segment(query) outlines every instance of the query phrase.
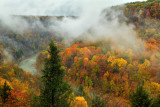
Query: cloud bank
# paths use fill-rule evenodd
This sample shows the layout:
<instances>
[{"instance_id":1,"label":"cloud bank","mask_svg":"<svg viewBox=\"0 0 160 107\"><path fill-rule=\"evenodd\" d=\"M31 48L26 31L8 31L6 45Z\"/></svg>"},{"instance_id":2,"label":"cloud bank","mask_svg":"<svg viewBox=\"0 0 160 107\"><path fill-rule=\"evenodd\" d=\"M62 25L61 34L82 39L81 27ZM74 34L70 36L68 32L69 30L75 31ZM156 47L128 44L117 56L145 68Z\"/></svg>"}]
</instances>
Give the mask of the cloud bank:
<instances>
[{"instance_id":1,"label":"cloud bank","mask_svg":"<svg viewBox=\"0 0 160 107\"><path fill-rule=\"evenodd\" d=\"M94 7L94 11L95 10L115 5L119 5L125 3L139 1L146 1L144 0L25 0L27 1L21 0L1 0L0 3L0 14L6 15L7 14L14 15L12 14L21 15L42 15L44 16L49 15L53 16L54 15L77 15L82 13L81 11L85 12L85 9L93 9L92 7Z\"/></svg>"},{"instance_id":2,"label":"cloud bank","mask_svg":"<svg viewBox=\"0 0 160 107\"><path fill-rule=\"evenodd\" d=\"M33 0L26 0L28 1L20 0L1 0L0 7L0 15L1 15L0 19L2 22L4 24L11 28L14 31L18 30L23 31L27 29L31 29L38 26L43 29L45 30L49 30L55 32L60 35L63 35L64 37L68 37L73 39L83 35L85 35L95 39L100 39L107 38L111 39L117 43L117 45L127 46L131 46L132 48L137 44L141 42L136 38L136 34L133 29L134 29L134 25L128 25L125 23L120 23L118 20L118 15L122 13L118 12L108 11L106 12L111 12L111 20L107 20L105 14L104 12L103 14L104 9L108 8L112 6L119 5L130 2L141 1L145 1L143 0ZM62 20L58 20L54 19L50 20L50 24L48 28L45 28L38 18L33 23L31 27L28 23L27 21L22 18L16 18L9 15L22 15L43 16L77 16L77 18L68 17L64 17ZM124 42L119 42L122 41Z\"/></svg>"}]
</instances>

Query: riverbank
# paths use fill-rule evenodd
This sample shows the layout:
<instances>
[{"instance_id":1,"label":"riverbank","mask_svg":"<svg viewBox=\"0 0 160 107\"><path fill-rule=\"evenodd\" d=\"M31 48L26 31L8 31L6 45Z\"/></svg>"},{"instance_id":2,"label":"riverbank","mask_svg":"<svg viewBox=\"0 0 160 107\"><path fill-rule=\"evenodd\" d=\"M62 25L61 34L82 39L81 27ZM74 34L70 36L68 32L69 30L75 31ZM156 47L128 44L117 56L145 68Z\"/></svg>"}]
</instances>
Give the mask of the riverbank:
<instances>
[{"instance_id":1,"label":"riverbank","mask_svg":"<svg viewBox=\"0 0 160 107\"><path fill-rule=\"evenodd\" d=\"M25 59L19 63L19 67L25 71L30 72L32 74L39 74L37 70L34 65L36 61L36 59L40 52L39 52L35 54L30 57L29 57Z\"/></svg>"}]
</instances>

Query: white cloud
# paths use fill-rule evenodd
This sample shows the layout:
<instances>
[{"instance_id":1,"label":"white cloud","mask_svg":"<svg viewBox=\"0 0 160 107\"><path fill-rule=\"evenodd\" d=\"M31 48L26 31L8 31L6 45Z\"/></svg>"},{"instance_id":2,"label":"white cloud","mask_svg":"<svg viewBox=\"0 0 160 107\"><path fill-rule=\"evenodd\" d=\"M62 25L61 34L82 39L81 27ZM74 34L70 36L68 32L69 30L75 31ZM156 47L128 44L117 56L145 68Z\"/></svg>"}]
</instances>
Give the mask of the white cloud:
<instances>
[{"instance_id":1,"label":"white cloud","mask_svg":"<svg viewBox=\"0 0 160 107\"><path fill-rule=\"evenodd\" d=\"M30 15L63 15L77 14L77 12L81 12L79 11L85 8L82 7L89 5L92 5L92 3L94 7L98 9L98 8L102 7L102 5L106 7L109 6L116 5L129 2L140 1L145 1L143 0L0 0L0 13L3 14L13 14Z\"/></svg>"},{"instance_id":2,"label":"white cloud","mask_svg":"<svg viewBox=\"0 0 160 107\"><path fill-rule=\"evenodd\" d=\"M127 46L131 46L132 48L141 42L137 41L135 36L136 34L133 29L133 26L128 26L127 24L123 23L119 23L117 15L119 13L116 13L112 14L112 21L108 20L102 15L102 11L108 7L125 3L129 2L140 1L144 1L142 0L0 0L0 13L1 17L0 18L3 22L5 24L14 30L15 28L19 30L19 29L23 31L26 29L30 28L34 28L34 26L29 26L29 24L22 18L14 18L7 15L11 15L15 14L20 15L54 15L78 15L79 17L75 19L73 18L67 17L60 21L58 20L51 20L49 30L55 32L64 36L67 36L71 38L75 38L81 36L82 34L86 34L92 36L99 39L108 38L114 40L119 45L121 45L125 47ZM33 25L38 25L46 30L39 20L36 20ZM91 30L91 32L87 31Z\"/></svg>"}]
</instances>

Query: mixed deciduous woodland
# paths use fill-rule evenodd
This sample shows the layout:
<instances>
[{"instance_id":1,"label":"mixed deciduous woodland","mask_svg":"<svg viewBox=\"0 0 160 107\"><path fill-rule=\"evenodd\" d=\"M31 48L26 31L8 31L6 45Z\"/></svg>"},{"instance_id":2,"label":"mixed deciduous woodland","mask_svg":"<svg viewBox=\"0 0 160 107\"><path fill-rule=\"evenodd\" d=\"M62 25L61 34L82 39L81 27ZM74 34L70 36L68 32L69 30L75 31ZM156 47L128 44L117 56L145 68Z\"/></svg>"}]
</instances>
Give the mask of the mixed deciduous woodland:
<instances>
[{"instance_id":1,"label":"mixed deciduous woodland","mask_svg":"<svg viewBox=\"0 0 160 107\"><path fill-rule=\"evenodd\" d=\"M108 106L119 107L131 106L136 107L156 107L160 106L160 0L150 0L143 2L137 2L125 4L123 8L120 6L111 7L115 10L122 10L123 14L126 18L124 19L120 17L120 21L125 21L127 25L133 24L137 35L136 39L142 41L143 45L137 44L131 48L118 47L113 40L106 38L98 40L89 40L86 36L72 40L68 40L49 31L44 32L39 28L22 32L15 32L0 23L0 106L7 107L18 107L16 106L24 107L75 107L104 107ZM25 71L18 66L20 62L35 54L35 53L40 52L36 59L34 66L39 73L33 75L30 71ZM52 17L39 17L43 24L47 26L47 21ZM13 17L23 17L29 21L36 17L18 16ZM63 17L57 17L60 19Z\"/></svg>"}]
</instances>

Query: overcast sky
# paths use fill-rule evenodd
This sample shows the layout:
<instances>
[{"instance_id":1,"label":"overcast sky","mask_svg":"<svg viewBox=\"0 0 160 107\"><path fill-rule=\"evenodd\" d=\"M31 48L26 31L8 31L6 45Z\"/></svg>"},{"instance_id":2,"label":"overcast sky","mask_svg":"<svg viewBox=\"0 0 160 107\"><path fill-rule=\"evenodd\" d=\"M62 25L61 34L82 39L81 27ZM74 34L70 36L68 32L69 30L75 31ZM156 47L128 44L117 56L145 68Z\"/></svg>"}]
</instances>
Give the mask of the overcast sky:
<instances>
[{"instance_id":1,"label":"overcast sky","mask_svg":"<svg viewBox=\"0 0 160 107\"><path fill-rule=\"evenodd\" d=\"M99 8L103 3L103 5L106 4L106 7L114 5L122 4L124 3L138 1L146 1L144 0L0 0L0 14L12 14L29 15L73 15L78 14L83 10L84 4L87 7L88 4L92 4L92 2L94 6L96 4L95 8Z\"/></svg>"}]
</instances>

